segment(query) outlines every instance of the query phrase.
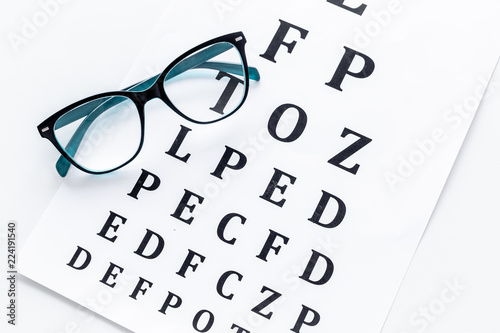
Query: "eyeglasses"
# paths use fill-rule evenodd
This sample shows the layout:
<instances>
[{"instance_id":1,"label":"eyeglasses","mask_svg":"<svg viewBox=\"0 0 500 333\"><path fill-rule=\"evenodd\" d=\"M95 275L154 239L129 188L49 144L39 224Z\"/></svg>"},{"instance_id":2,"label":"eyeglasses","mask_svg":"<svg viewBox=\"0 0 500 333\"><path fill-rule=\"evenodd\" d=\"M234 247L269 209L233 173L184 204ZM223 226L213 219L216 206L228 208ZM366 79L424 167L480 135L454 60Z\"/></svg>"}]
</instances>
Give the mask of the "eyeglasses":
<instances>
[{"instance_id":1,"label":"eyeglasses","mask_svg":"<svg viewBox=\"0 0 500 333\"><path fill-rule=\"evenodd\" d=\"M207 124L217 122L235 113L242 105L247 97L249 86L249 79L257 81L261 78L258 71L255 67L248 67L244 49L246 39L241 31L213 39L199 45L184 53L171 63L162 73L135 84L121 91L102 93L83 99L64 108L48 118L37 127L41 136L49 140L61 154L56 164L56 169L61 176L65 177L71 165L89 174L102 174L114 171L130 163L140 152L144 139L144 108L146 103L155 98L159 98L181 117L198 124Z\"/></svg>"}]
</instances>

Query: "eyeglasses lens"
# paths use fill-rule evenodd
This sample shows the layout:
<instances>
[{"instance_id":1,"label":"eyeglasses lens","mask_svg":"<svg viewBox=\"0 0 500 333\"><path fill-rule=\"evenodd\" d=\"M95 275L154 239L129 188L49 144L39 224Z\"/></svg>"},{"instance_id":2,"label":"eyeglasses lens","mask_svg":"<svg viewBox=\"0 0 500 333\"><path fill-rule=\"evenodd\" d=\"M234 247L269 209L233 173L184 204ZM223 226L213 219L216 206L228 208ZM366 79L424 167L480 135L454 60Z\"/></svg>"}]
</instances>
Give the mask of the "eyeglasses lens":
<instances>
[{"instance_id":1,"label":"eyeglasses lens","mask_svg":"<svg viewBox=\"0 0 500 333\"><path fill-rule=\"evenodd\" d=\"M133 101L126 97L120 96L110 96L99 98L78 106L63 115L55 122L54 131L58 143L75 162L87 170L98 172L107 171L122 165L132 158L138 150L141 142L141 123L138 111Z\"/></svg>"},{"instance_id":2,"label":"eyeglasses lens","mask_svg":"<svg viewBox=\"0 0 500 333\"><path fill-rule=\"evenodd\" d=\"M166 75L163 86L166 94L170 100L179 111L188 117L199 122L210 122L218 120L234 112L243 102L246 86L244 66L240 53L233 44L226 42L220 42L204 48L188 56L173 67Z\"/></svg>"}]
</instances>

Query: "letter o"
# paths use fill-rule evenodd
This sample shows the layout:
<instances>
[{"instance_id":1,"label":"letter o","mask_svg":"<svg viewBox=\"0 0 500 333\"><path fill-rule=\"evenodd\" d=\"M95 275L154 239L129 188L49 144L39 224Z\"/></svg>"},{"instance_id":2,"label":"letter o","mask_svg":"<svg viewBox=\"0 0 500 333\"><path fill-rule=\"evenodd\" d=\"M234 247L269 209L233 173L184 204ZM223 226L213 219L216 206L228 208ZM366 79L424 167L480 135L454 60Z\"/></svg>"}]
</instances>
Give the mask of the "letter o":
<instances>
[{"instance_id":1,"label":"letter o","mask_svg":"<svg viewBox=\"0 0 500 333\"><path fill-rule=\"evenodd\" d=\"M195 316L193 320L193 328L198 332L208 332L212 327L214 323L215 318L213 314L210 311L206 310L200 310ZM204 314L208 314L208 319L206 324L204 328L202 329L198 328L200 319Z\"/></svg>"},{"instance_id":2,"label":"letter o","mask_svg":"<svg viewBox=\"0 0 500 333\"><path fill-rule=\"evenodd\" d=\"M307 122L307 115L303 109L295 105L291 104L284 104L275 109L271 116L268 123L268 130L270 135L275 139L282 142L292 142L298 139L302 134L305 129ZM278 136L277 132L277 128L280 121L284 113L291 108L295 108L298 112L298 119L292 132L286 137L282 137Z\"/></svg>"}]
</instances>

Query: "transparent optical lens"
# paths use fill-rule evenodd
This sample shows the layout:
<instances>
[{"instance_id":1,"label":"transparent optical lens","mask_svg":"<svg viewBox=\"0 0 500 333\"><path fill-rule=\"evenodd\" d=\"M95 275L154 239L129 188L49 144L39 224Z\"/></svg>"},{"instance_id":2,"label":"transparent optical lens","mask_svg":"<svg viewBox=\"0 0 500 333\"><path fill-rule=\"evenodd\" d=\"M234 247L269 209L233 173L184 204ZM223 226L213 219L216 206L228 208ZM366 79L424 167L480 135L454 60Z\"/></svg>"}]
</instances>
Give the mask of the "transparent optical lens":
<instances>
[{"instance_id":1,"label":"transparent optical lens","mask_svg":"<svg viewBox=\"0 0 500 333\"><path fill-rule=\"evenodd\" d=\"M54 128L56 139L61 146L76 163L88 170L96 172L108 171L122 165L130 160L135 155L139 148L141 139L141 123L138 111L133 101L124 96L109 96L90 101L75 108L66 113L57 120Z\"/></svg>"},{"instance_id":2,"label":"transparent optical lens","mask_svg":"<svg viewBox=\"0 0 500 333\"><path fill-rule=\"evenodd\" d=\"M196 121L203 122L209 122L218 120L232 113L240 106L243 101L246 89L246 82L243 62L239 52L232 43L220 42L209 46L189 55L173 67L167 74L163 85L166 94L177 109L186 116Z\"/></svg>"}]
</instances>

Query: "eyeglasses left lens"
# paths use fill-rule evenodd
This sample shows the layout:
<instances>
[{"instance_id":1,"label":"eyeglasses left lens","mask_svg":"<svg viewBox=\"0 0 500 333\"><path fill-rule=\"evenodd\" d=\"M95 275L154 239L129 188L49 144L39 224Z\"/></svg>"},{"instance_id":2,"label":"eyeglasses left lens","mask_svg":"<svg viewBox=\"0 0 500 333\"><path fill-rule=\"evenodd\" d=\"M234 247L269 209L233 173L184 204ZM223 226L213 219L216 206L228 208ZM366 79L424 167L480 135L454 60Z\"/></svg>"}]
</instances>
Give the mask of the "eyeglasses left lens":
<instances>
[{"instance_id":1,"label":"eyeglasses left lens","mask_svg":"<svg viewBox=\"0 0 500 333\"><path fill-rule=\"evenodd\" d=\"M125 96L108 96L92 100L78 106L62 115L55 123L54 130L55 136L58 142L68 155L72 157L73 161L85 169L94 172L105 172L121 166L129 161L139 150L142 132L142 126L138 111L134 102Z\"/></svg>"}]
</instances>

